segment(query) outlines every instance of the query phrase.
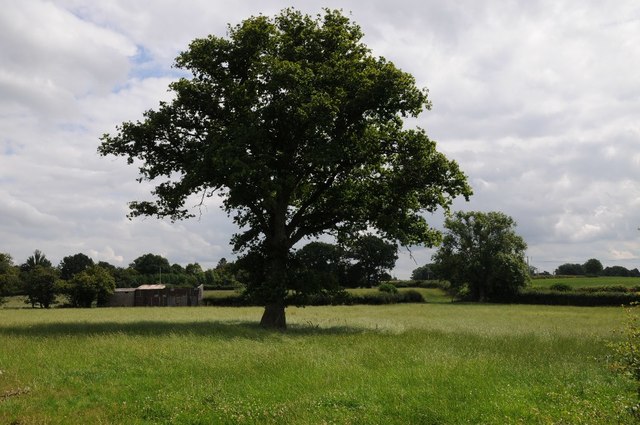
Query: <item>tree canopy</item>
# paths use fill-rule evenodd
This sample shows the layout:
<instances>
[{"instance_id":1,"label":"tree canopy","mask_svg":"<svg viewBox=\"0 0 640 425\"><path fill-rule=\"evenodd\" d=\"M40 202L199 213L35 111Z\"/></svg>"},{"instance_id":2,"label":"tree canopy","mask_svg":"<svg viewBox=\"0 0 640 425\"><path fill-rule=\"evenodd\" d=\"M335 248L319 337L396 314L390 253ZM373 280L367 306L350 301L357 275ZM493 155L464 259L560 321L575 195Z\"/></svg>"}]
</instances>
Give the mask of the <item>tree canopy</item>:
<instances>
[{"instance_id":1,"label":"tree canopy","mask_svg":"<svg viewBox=\"0 0 640 425\"><path fill-rule=\"evenodd\" d=\"M593 258L588 260L584 263L583 267L585 274L595 276L601 275L603 272L604 268L602 264L598 259Z\"/></svg>"},{"instance_id":2,"label":"tree canopy","mask_svg":"<svg viewBox=\"0 0 640 425\"><path fill-rule=\"evenodd\" d=\"M424 280L435 279L436 277L434 272L434 268L433 264L425 264L427 265L420 266L413 270L411 276L411 280Z\"/></svg>"},{"instance_id":3,"label":"tree canopy","mask_svg":"<svg viewBox=\"0 0 640 425\"><path fill-rule=\"evenodd\" d=\"M19 289L20 285L19 272L19 267L14 265L12 256L9 254L0 252L0 304L1 304L4 296Z\"/></svg>"},{"instance_id":4,"label":"tree canopy","mask_svg":"<svg viewBox=\"0 0 640 425\"><path fill-rule=\"evenodd\" d=\"M168 260L160 255L149 253L137 258L128 266L143 275L155 275L163 272L167 273L171 272L171 266Z\"/></svg>"},{"instance_id":5,"label":"tree canopy","mask_svg":"<svg viewBox=\"0 0 640 425\"><path fill-rule=\"evenodd\" d=\"M385 239L404 245L422 244L430 246L440 241L440 234L428 224L422 212L449 207L454 197L471 195L471 190L457 164L439 153L423 129L403 129L403 118L415 117L430 106L426 89L417 88L414 78L382 57L375 57L362 42L362 29L338 11L328 10L315 18L288 8L274 17L254 16L229 29L227 37L210 36L194 40L176 59L175 66L192 74L169 85L176 97L170 102L161 102L157 110L146 111L142 122L124 122L114 135L104 134L99 154L125 156L130 164L139 164L140 180L155 181L154 199L131 202L131 216L152 216L182 219L195 215L184 203L194 194L204 203L211 196L221 196L224 207L241 230L233 238L234 249L262 256L262 300L266 308L261 324L285 328L284 301L291 280L288 272L291 248L301 239L329 233L339 238L352 237L373 228Z\"/></svg>"},{"instance_id":6,"label":"tree canopy","mask_svg":"<svg viewBox=\"0 0 640 425\"><path fill-rule=\"evenodd\" d=\"M61 279L70 280L74 276L79 273L94 265L94 261L89 257L85 254L81 253L76 254L71 256L64 257L59 266L60 274Z\"/></svg>"},{"instance_id":7,"label":"tree canopy","mask_svg":"<svg viewBox=\"0 0 640 425\"><path fill-rule=\"evenodd\" d=\"M23 272L22 276L24 287L28 301L34 308L37 303L43 308L48 308L55 303L57 290L56 283L58 278L56 269L38 264Z\"/></svg>"},{"instance_id":8,"label":"tree canopy","mask_svg":"<svg viewBox=\"0 0 640 425\"><path fill-rule=\"evenodd\" d=\"M397 246L382 239L374 235L367 234L359 237L349 243L346 253L347 258L355 262L348 269L347 281L349 281L350 286L358 286L371 287L379 284L380 282L394 266L398 257L397 252Z\"/></svg>"},{"instance_id":9,"label":"tree canopy","mask_svg":"<svg viewBox=\"0 0 640 425\"><path fill-rule=\"evenodd\" d=\"M39 250L36 249L33 255L29 256L25 262L25 263L21 264L20 268L22 272L28 272L34 269L39 266L46 268L51 268L52 264L50 260L47 259L45 254Z\"/></svg>"},{"instance_id":10,"label":"tree canopy","mask_svg":"<svg viewBox=\"0 0 640 425\"><path fill-rule=\"evenodd\" d=\"M469 297L475 301L505 299L527 284L529 277L528 268L524 258L526 243L515 231L515 222L511 217L499 212L473 212L457 212L445 220L445 234L443 243L433 257L437 274L450 281L453 288L461 288L467 284L469 291Z\"/></svg>"},{"instance_id":11,"label":"tree canopy","mask_svg":"<svg viewBox=\"0 0 640 425\"><path fill-rule=\"evenodd\" d=\"M99 266L91 266L73 275L69 282L65 283L63 287L63 291L71 304L75 307L90 307L95 300L98 306L105 305L109 297L114 291L116 286L114 277L105 269Z\"/></svg>"}]
</instances>

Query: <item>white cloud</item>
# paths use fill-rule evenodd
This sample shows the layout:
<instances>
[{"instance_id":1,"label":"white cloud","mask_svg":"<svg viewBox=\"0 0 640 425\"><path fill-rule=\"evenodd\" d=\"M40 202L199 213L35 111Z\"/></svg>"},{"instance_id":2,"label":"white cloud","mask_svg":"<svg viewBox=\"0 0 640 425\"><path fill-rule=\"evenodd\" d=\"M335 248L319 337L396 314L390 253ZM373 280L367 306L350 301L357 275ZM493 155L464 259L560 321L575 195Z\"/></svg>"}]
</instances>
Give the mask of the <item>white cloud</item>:
<instances>
[{"instance_id":1,"label":"white cloud","mask_svg":"<svg viewBox=\"0 0 640 425\"><path fill-rule=\"evenodd\" d=\"M140 119L143 111L171 98L166 85L179 74L171 66L174 57L195 37L226 34L226 25L258 13L272 14L291 4L315 15L324 6L342 8L359 23L374 54L384 56L415 76L419 86L427 86L435 108L411 123L424 127L442 151L459 162L476 190L470 203L456 201L455 208L502 211L516 218L519 232L526 238L533 264L550 271L563 262L583 262L590 257L637 268L640 250L637 211L640 206L640 153L640 73L640 9L633 1L599 2L551 1L530 2L352 1L307 2L271 0L259 3L192 0L177 5L172 1L141 1L27 0L5 4L0 19L0 162L0 227L3 236L0 248L21 261L38 248L55 262L78 251L122 266L148 251L166 254L171 262L213 264L221 257L232 257L227 240L236 228L213 199L201 219L173 224L153 219L126 220L127 201L149 198L150 184L136 184L137 170L120 159L98 157L99 137L123 121ZM395 275L406 278L417 263L402 253ZM413 248L418 266L429 261L432 250ZM435 216L433 225L441 226L441 216Z\"/></svg>"}]
</instances>

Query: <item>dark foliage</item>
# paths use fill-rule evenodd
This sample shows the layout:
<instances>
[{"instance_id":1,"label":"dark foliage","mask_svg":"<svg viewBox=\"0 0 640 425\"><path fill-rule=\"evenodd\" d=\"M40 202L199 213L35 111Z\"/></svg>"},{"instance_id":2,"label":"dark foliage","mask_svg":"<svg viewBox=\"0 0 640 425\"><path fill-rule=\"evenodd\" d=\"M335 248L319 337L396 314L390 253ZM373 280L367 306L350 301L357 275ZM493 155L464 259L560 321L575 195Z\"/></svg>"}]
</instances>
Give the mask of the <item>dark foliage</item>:
<instances>
[{"instance_id":1,"label":"dark foliage","mask_svg":"<svg viewBox=\"0 0 640 425\"><path fill-rule=\"evenodd\" d=\"M334 294L324 293L320 293L307 296L303 299L299 299L294 296L289 297L286 302L290 305L308 305L317 306L340 305L355 305L359 304L378 305L404 303L422 303L426 301L420 292L416 291L410 290L392 294L384 292L360 295L352 295L345 292L338 292ZM212 306L236 307L245 306L255 306L261 304L244 295L224 297L205 297L203 301L203 305Z\"/></svg>"}]
</instances>

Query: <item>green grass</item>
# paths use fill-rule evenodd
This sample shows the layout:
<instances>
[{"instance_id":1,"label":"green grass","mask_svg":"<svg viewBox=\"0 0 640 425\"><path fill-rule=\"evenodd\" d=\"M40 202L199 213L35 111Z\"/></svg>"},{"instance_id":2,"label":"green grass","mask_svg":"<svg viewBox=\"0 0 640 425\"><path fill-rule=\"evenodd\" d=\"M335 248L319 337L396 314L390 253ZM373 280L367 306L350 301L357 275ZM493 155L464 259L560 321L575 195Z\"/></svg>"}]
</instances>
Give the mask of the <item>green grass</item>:
<instances>
[{"instance_id":1,"label":"green grass","mask_svg":"<svg viewBox=\"0 0 640 425\"><path fill-rule=\"evenodd\" d=\"M575 277L552 278L536 279L532 280L531 286L535 288L547 288L555 284L566 284L576 288L603 286L616 286L620 285L628 287L640 286L640 277L617 277L611 276L591 277L577 276Z\"/></svg>"},{"instance_id":2,"label":"green grass","mask_svg":"<svg viewBox=\"0 0 640 425\"><path fill-rule=\"evenodd\" d=\"M288 308L289 329L286 333L266 331L256 326L261 308L212 308L0 309L0 423L39 424L125 423L130 424L340 423L365 424L557 423L580 424L632 423L624 407L633 401L633 386L608 370L606 341L615 337L624 316L621 308L590 308L429 303L408 305Z\"/></svg>"},{"instance_id":3,"label":"green grass","mask_svg":"<svg viewBox=\"0 0 640 425\"><path fill-rule=\"evenodd\" d=\"M237 290L207 290L205 291L204 292L204 297L208 297L223 298L237 296L241 294L241 291Z\"/></svg>"}]
</instances>

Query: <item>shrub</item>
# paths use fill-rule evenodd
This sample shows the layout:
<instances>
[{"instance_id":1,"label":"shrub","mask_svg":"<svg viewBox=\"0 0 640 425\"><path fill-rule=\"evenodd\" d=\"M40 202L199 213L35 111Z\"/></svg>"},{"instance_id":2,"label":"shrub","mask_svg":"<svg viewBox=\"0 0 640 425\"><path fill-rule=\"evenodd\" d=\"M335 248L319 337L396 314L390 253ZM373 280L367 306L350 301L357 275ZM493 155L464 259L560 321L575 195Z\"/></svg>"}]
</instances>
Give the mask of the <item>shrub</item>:
<instances>
[{"instance_id":1,"label":"shrub","mask_svg":"<svg viewBox=\"0 0 640 425\"><path fill-rule=\"evenodd\" d=\"M398 288L392 284L390 283L383 283L378 286L378 290L381 292L389 293L390 294L394 294L398 293Z\"/></svg>"},{"instance_id":2,"label":"shrub","mask_svg":"<svg viewBox=\"0 0 640 425\"><path fill-rule=\"evenodd\" d=\"M573 290L573 287L570 285L562 283L557 283L550 286L551 291L552 290L562 292L569 292Z\"/></svg>"},{"instance_id":3,"label":"shrub","mask_svg":"<svg viewBox=\"0 0 640 425\"><path fill-rule=\"evenodd\" d=\"M612 370L625 376L635 383L637 395L640 397L640 316L638 313L638 303L633 303L627 310L627 317L624 330L623 340L610 345L614 353L611 365ZM635 417L640 420L640 404L636 404L631 410Z\"/></svg>"},{"instance_id":4,"label":"shrub","mask_svg":"<svg viewBox=\"0 0 640 425\"><path fill-rule=\"evenodd\" d=\"M630 288L623 285L610 285L608 286L603 286L585 287L581 289L581 291L588 292L616 292L623 293L630 292Z\"/></svg>"},{"instance_id":5,"label":"shrub","mask_svg":"<svg viewBox=\"0 0 640 425\"><path fill-rule=\"evenodd\" d=\"M409 290L401 293L399 294L403 297L401 302L406 303L420 303L425 302L425 300L423 296L420 292L413 290Z\"/></svg>"}]
</instances>

